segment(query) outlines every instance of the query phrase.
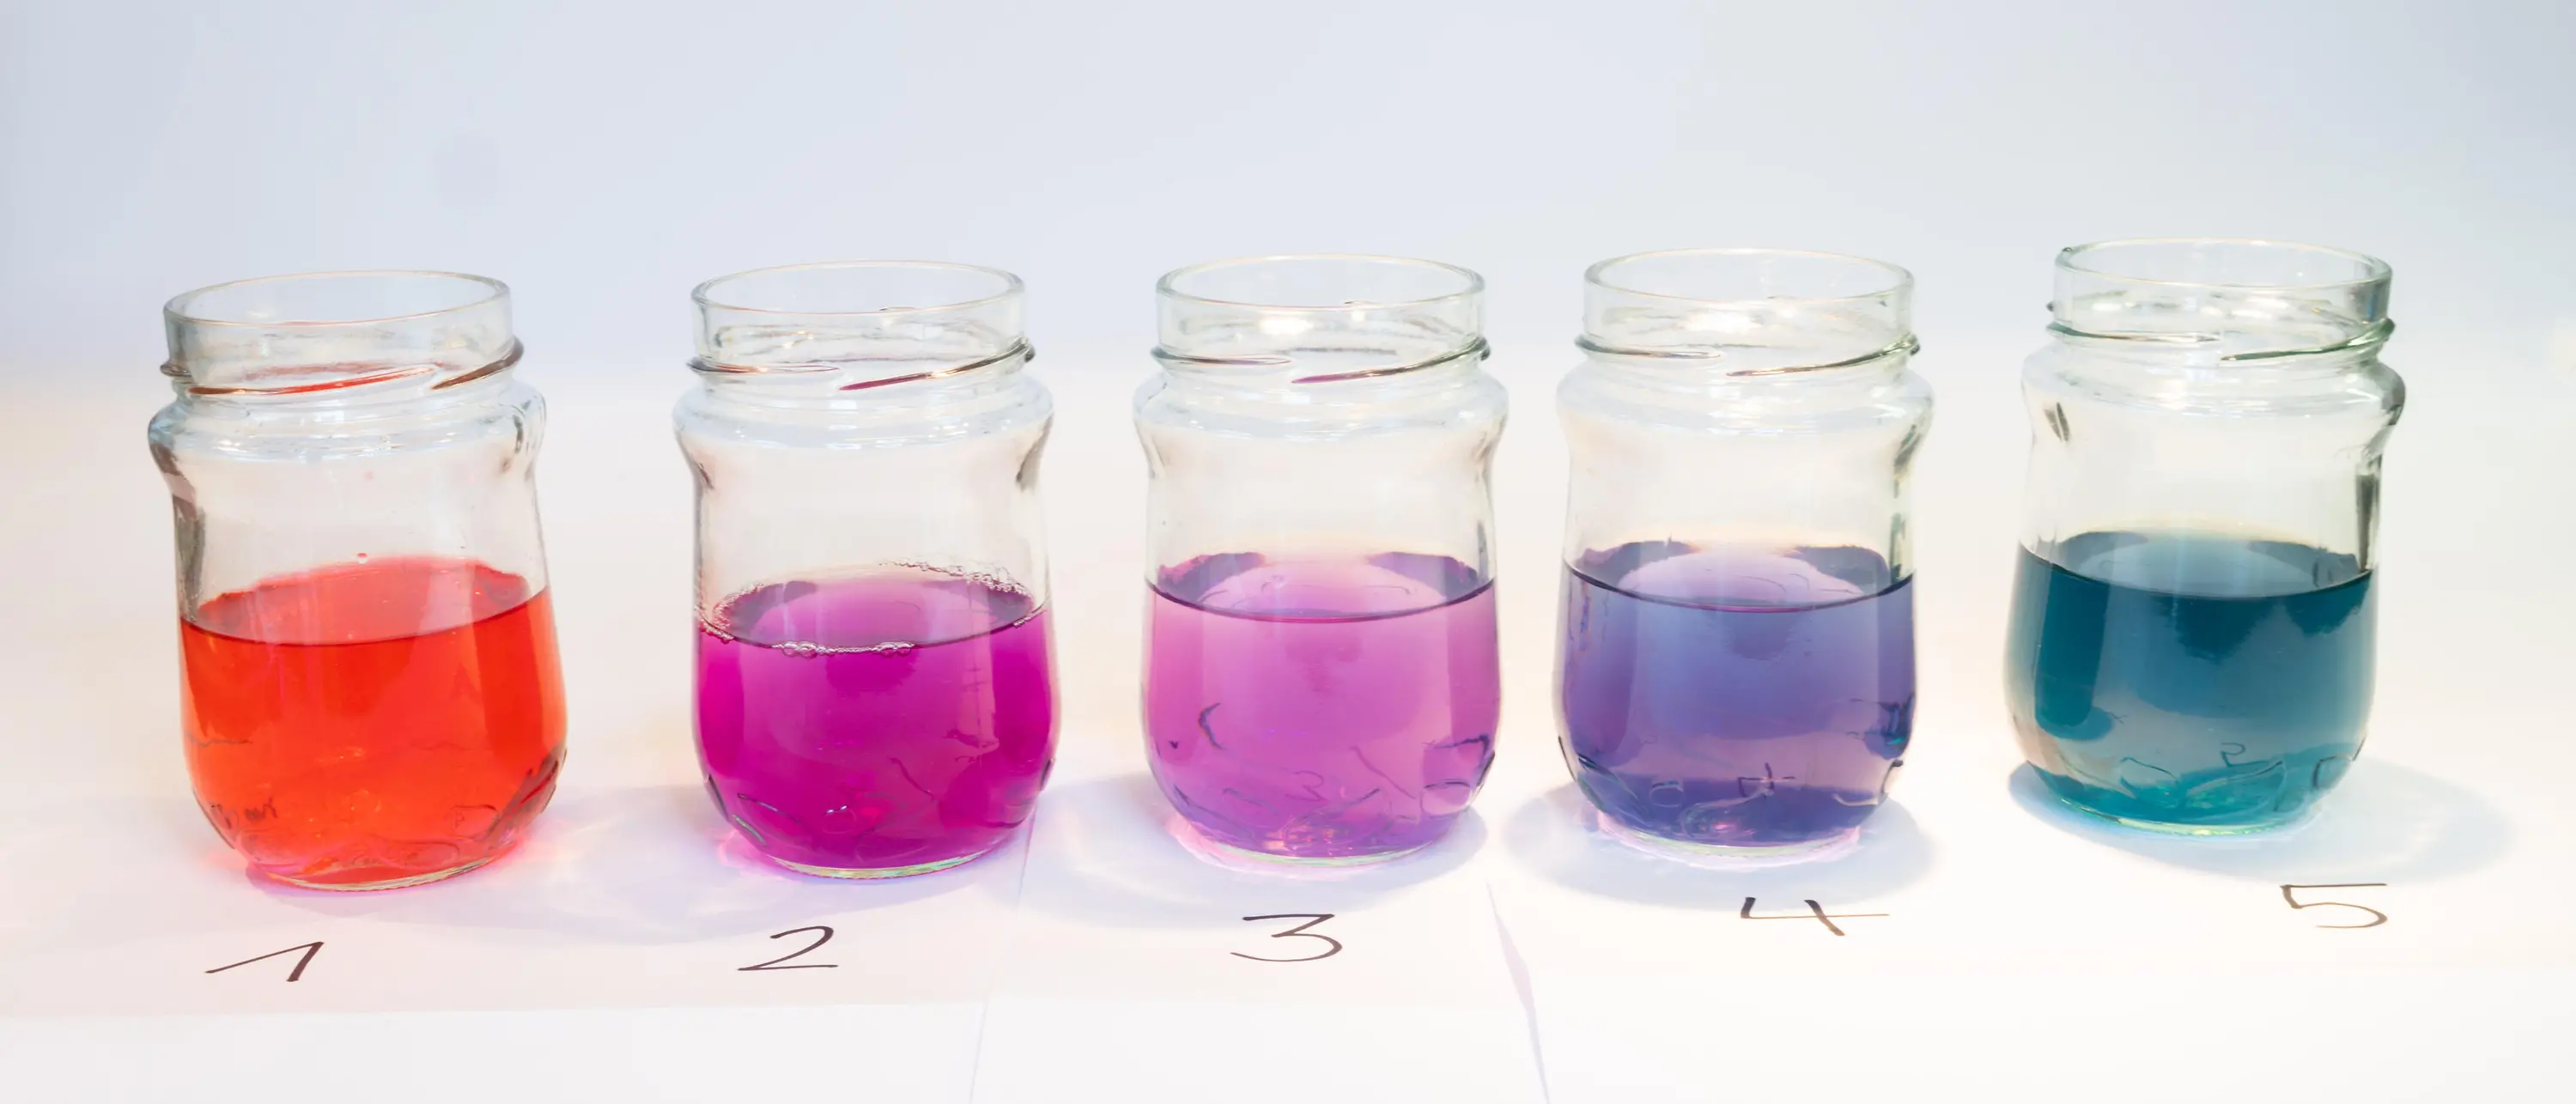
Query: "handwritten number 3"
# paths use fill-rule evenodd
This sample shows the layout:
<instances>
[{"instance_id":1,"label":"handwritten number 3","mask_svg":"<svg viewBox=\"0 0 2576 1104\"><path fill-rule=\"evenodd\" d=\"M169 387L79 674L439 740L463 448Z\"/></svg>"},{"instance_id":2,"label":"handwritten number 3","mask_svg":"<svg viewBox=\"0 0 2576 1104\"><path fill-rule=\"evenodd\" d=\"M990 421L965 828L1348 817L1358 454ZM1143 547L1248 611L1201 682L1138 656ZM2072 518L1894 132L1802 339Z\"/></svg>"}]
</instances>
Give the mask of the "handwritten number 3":
<instances>
[{"instance_id":1,"label":"handwritten number 3","mask_svg":"<svg viewBox=\"0 0 2576 1104\"><path fill-rule=\"evenodd\" d=\"M1301 919L1307 921L1282 932L1273 933L1270 938L1281 939L1293 937L1319 940L1327 945L1327 949L1305 957L1275 958L1247 954L1240 952L1228 952L1233 955L1255 961L1288 963L1317 961L1340 953L1344 948L1342 943L1330 936L1312 932L1307 930L1333 918L1335 914L1271 914L1242 917L1245 922L1285 919Z\"/></svg>"},{"instance_id":2,"label":"handwritten number 3","mask_svg":"<svg viewBox=\"0 0 2576 1104\"><path fill-rule=\"evenodd\" d=\"M814 951L829 942L834 937L834 930L830 926L817 925L786 930L769 936L772 940L807 932L819 933L819 937L806 946L788 954L765 962L738 968L738 972L819 968L837 968L838 964L820 963L793 965L780 965Z\"/></svg>"}]
</instances>

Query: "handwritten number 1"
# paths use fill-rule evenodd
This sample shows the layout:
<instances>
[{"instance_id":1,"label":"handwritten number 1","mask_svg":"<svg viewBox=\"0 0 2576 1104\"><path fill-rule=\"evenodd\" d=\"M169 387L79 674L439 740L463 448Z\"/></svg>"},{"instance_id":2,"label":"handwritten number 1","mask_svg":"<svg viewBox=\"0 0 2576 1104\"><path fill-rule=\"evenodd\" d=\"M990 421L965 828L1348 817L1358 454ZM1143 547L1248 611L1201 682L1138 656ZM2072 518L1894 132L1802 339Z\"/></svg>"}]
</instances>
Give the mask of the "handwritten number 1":
<instances>
[{"instance_id":1,"label":"handwritten number 1","mask_svg":"<svg viewBox=\"0 0 2576 1104\"><path fill-rule=\"evenodd\" d=\"M817 925L790 929L767 937L774 940L801 933L811 932L820 933L818 938L806 946L788 954L765 962L738 968L738 972L819 968L837 968L838 964L826 963L816 963L793 965L780 965L811 952L828 943L834 936L834 930L830 926Z\"/></svg>"},{"instance_id":2,"label":"handwritten number 1","mask_svg":"<svg viewBox=\"0 0 2576 1104\"><path fill-rule=\"evenodd\" d=\"M1246 922L1283 919L1302 919L1306 922L1281 932L1273 933L1270 938L1281 939L1294 937L1319 940L1329 946L1322 952L1303 957L1287 958L1274 958L1251 955L1240 952L1228 952L1233 955L1255 961L1288 963L1317 961L1340 953L1344 948L1342 943L1332 937L1307 930L1333 918L1335 914L1269 914L1243 917Z\"/></svg>"},{"instance_id":3,"label":"handwritten number 1","mask_svg":"<svg viewBox=\"0 0 2576 1104\"><path fill-rule=\"evenodd\" d=\"M273 952L231 964L204 971L207 975L217 973L299 951L303 952L286 978L289 983L297 982L323 945L323 941L316 941Z\"/></svg>"}]
</instances>

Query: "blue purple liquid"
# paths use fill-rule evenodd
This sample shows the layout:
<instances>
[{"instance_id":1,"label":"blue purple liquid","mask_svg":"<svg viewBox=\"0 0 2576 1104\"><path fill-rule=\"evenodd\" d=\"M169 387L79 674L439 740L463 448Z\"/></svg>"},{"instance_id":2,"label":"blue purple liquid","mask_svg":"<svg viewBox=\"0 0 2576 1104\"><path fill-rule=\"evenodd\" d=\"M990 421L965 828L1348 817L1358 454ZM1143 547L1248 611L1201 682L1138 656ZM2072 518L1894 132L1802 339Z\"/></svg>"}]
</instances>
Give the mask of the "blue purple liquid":
<instances>
[{"instance_id":1,"label":"blue purple liquid","mask_svg":"<svg viewBox=\"0 0 2576 1104\"><path fill-rule=\"evenodd\" d=\"M1177 812L1202 838L1273 860L1364 862L1416 850L1443 835L1471 802L1491 764L1500 693L1494 598L1490 583L1463 562L1400 552L1342 559L1283 559L1245 553L1202 557L1161 571L1151 595L1144 707L1153 775Z\"/></svg>"},{"instance_id":2,"label":"blue purple liquid","mask_svg":"<svg viewBox=\"0 0 2576 1104\"><path fill-rule=\"evenodd\" d=\"M1565 756L1584 795L1616 826L1654 839L1714 848L1790 850L1847 840L1881 803L1909 740L1916 697L1910 579L1896 579L1885 558L1851 547L1806 547L1771 553L1742 552L1671 542L1640 542L1584 554L1569 566L1565 586L1559 701Z\"/></svg>"},{"instance_id":3,"label":"blue purple liquid","mask_svg":"<svg viewBox=\"0 0 2576 1104\"><path fill-rule=\"evenodd\" d=\"M2258 830L2296 819L2339 781L2360 749L2373 682L2373 605L2369 576L2355 557L2298 544L2197 533L2093 532L2061 543L2055 561L2021 552L2008 645L2007 687L2023 751L2051 791L2078 808L2143 827L2203 834Z\"/></svg>"}]
</instances>

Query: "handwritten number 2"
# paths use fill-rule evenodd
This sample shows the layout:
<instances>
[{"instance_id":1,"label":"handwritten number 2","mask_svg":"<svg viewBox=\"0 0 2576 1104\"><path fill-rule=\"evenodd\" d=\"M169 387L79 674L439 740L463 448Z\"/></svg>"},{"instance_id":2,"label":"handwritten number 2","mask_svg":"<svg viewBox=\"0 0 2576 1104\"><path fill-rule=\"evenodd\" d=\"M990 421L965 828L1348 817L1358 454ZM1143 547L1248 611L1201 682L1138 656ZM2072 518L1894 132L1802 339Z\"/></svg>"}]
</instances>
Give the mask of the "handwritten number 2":
<instances>
[{"instance_id":1,"label":"handwritten number 2","mask_svg":"<svg viewBox=\"0 0 2576 1104\"><path fill-rule=\"evenodd\" d=\"M2300 890L2385 887L2386 883L2338 883L2334 884L2284 884L2280 887L2284 900L2291 908L2300 910L2317 907L2344 907L2369 914L2373 918L2365 923L2343 924L2318 924L2316 927L2334 929L2360 929L2378 926L2388 921L2387 915L2373 908L2341 901L2312 901L2303 903L2297 899L2296 891Z\"/></svg>"},{"instance_id":2,"label":"handwritten number 2","mask_svg":"<svg viewBox=\"0 0 2576 1104\"><path fill-rule=\"evenodd\" d=\"M1285 919L1301 919L1307 922L1269 936L1274 939L1299 938L1319 940L1326 944L1327 948L1318 953L1302 957L1286 958L1274 958L1247 954L1240 952L1228 952L1236 957L1265 962L1309 962L1331 957L1344 949L1343 944L1332 937L1307 930L1333 918L1335 914L1270 914L1242 917L1245 922Z\"/></svg>"},{"instance_id":3,"label":"handwritten number 2","mask_svg":"<svg viewBox=\"0 0 2576 1104\"><path fill-rule=\"evenodd\" d=\"M318 940L309 943L296 946L204 971L207 975L217 973L299 951L303 952L285 979L290 983L297 982L324 944Z\"/></svg>"},{"instance_id":4,"label":"handwritten number 2","mask_svg":"<svg viewBox=\"0 0 2576 1104\"><path fill-rule=\"evenodd\" d=\"M837 968L838 964L826 963L816 963L793 965L780 965L816 950L830 941L834 935L834 931L830 926L817 925L791 929L773 934L770 939L778 939L802 933L812 932L820 934L810 944L786 955L760 963L738 968L738 972L819 968Z\"/></svg>"}]
</instances>

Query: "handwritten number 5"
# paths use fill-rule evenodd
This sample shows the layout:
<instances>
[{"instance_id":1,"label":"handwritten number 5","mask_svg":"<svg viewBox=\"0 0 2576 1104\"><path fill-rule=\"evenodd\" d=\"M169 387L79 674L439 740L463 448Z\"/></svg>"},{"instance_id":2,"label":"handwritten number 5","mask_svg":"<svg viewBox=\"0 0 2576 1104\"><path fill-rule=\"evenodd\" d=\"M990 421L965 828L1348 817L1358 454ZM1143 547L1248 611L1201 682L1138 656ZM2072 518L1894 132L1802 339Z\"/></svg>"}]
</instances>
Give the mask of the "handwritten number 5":
<instances>
[{"instance_id":1,"label":"handwritten number 5","mask_svg":"<svg viewBox=\"0 0 2576 1104\"><path fill-rule=\"evenodd\" d=\"M2280 888L2285 901L2292 909L2305 909L2317 907L2344 907L2367 913L2373 918L2366 922L2351 924L2318 924L2317 927L2332 929L2360 929L2378 926L2388 921L2387 915L2373 908L2361 905L2337 901L2314 901L2302 903L2295 895L2298 890L2384 887L2387 883L2338 883L2334 884L2283 884Z\"/></svg>"},{"instance_id":2,"label":"handwritten number 5","mask_svg":"<svg viewBox=\"0 0 2576 1104\"><path fill-rule=\"evenodd\" d=\"M1245 922L1285 919L1301 919L1307 921L1285 931L1274 933L1269 937L1283 939L1292 937L1319 940L1328 946L1325 950L1305 957L1277 958L1251 955L1240 952L1228 952L1236 957L1265 962L1309 962L1331 957L1344 949L1343 944L1332 937L1307 930L1323 922L1334 918L1334 914L1270 914L1242 917Z\"/></svg>"},{"instance_id":3,"label":"handwritten number 5","mask_svg":"<svg viewBox=\"0 0 2576 1104\"><path fill-rule=\"evenodd\" d=\"M838 964L826 963L816 963L793 965L780 965L816 950L830 941L835 933L830 926L816 925L791 929L773 934L770 939L778 939L806 932L820 933L818 937L804 947L788 954L765 962L738 968L738 972L819 968L837 968Z\"/></svg>"},{"instance_id":4,"label":"handwritten number 5","mask_svg":"<svg viewBox=\"0 0 2576 1104\"><path fill-rule=\"evenodd\" d=\"M224 966L203 971L207 974L217 973L299 951L303 952L285 980L290 983L297 982L324 944L318 940L305 944L299 945Z\"/></svg>"}]
</instances>

